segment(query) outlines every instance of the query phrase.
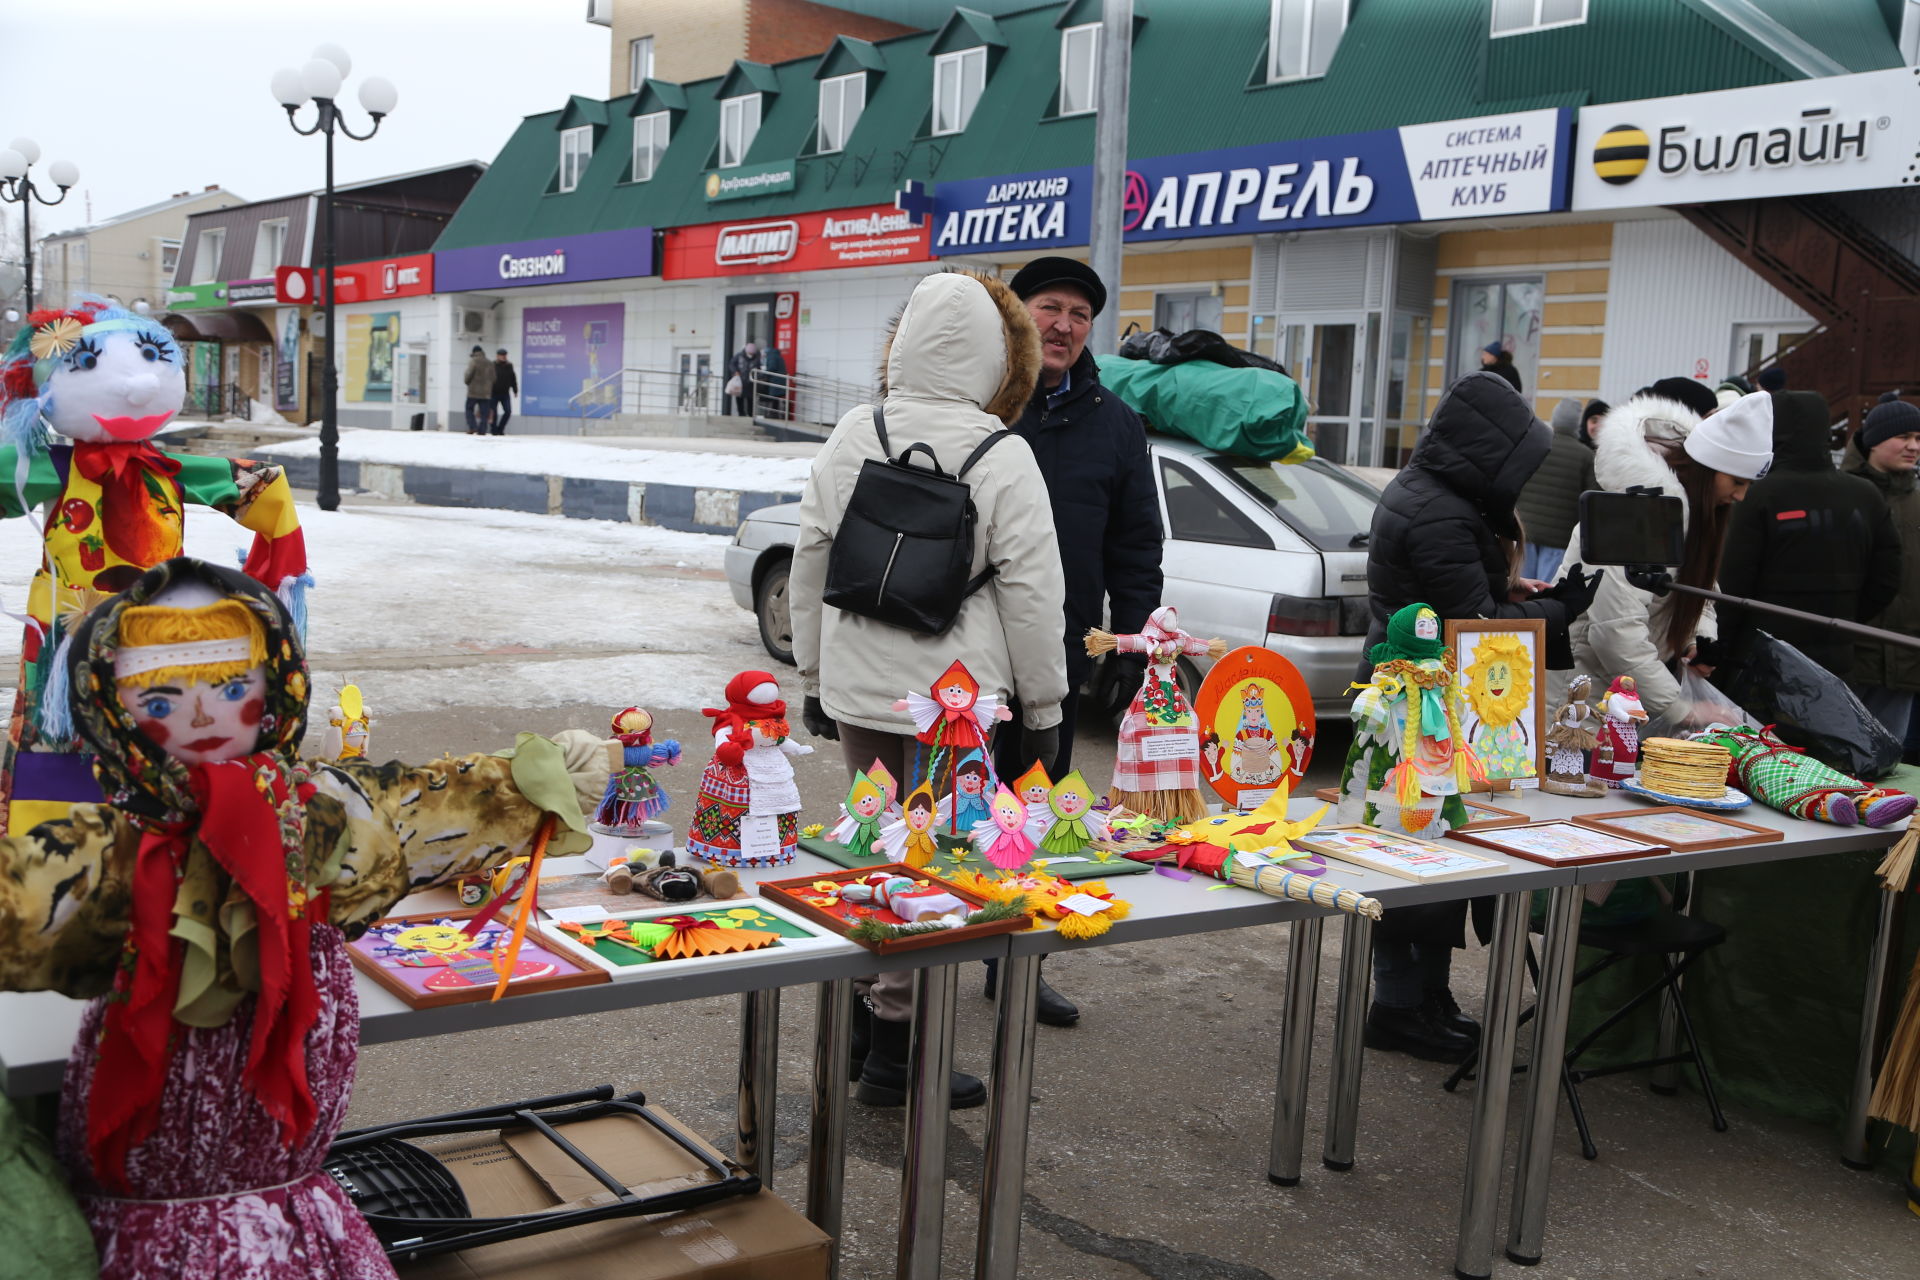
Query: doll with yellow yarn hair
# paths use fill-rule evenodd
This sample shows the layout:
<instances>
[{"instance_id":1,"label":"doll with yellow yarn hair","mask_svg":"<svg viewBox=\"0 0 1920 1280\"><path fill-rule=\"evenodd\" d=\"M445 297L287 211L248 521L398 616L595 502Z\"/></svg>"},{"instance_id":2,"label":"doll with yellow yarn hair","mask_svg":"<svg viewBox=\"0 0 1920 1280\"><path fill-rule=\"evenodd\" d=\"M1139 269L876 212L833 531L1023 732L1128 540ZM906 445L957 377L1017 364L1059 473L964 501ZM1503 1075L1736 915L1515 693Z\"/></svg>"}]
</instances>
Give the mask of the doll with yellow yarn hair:
<instances>
[{"instance_id":1,"label":"doll with yellow yarn hair","mask_svg":"<svg viewBox=\"0 0 1920 1280\"><path fill-rule=\"evenodd\" d=\"M70 709L107 801L72 805L69 816L0 838L0 991L55 991L87 1002L61 1096L57 1154L101 1254L103 1278L244 1274L257 1280L359 1280L394 1276L377 1239L320 1164L345 1115L357 1055L359 1014L347 944L409 892L485 871L542 847L556 856L589 848L585 813L605 790L619 747L591 733L523 734L512 750L421 765L301 761L310 677L287 609L263 584L238 572L178 557L150 569L78 623L69 666Z\"/></svg>"},{"instance_id":2,"label":"doll with yellow yarn hair","mask_svg":"<svg viewBox=\"0 0 1920 1280\"><path fill-rule=\"evenodd\" d=\"M1339 821L1375 825L1419 835L1438 836L1467 820L1462 795L1486 779L1486 769L1462 733L1463 709L1452 656L1442 642L1439 618L1429 606L1414 603L1395 613L1389 621L1386 641L1372 649L1373 679L1361 688L1351 710L1355 732L1342 775Z\"/></svg>"},{"instance_id":3,"label":"doll with yellow yarn hair","mask_svg":"<svg viewBox=\"0 0 1920 1280\"><path fill-rule=\"evenodd\" d=\"M1489 633L1470 636L1470 659L1462 671L1460 684L1471 715L1466 739L1492 779L1520 779L1536 777L1536 745L1531 738L1528 712L1533 706L1534 657L1521 635L1512 633Z\"/></svg>"}]
</instances>

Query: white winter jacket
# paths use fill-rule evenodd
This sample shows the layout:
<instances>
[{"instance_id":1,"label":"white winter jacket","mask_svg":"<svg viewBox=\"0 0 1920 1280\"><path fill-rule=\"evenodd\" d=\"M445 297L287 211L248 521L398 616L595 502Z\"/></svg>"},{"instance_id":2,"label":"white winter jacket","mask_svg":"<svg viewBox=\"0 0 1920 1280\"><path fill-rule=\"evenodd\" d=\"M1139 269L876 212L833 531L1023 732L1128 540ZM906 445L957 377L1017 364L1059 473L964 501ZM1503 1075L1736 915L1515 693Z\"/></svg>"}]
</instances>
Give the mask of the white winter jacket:
<instances>
[{"instance_id":1,"label":"white winter jacket","mask_svg":"<svg viewBox=\"0 0 1920 1280\"><path fill-rule=\"evenodd\" d=\"M965 663L983 691L1019 699L1025 726L1038 729L1058 725L1067 685L1059 622L1064 604L1064 582L1047 487L1026 441L1014 435L1000 441L966 474L977 513L972 573L992 562L997 576L965 602L953 627L943 636L922 635L823 605L827 558L863 462L883 456L870 408L862 405L843 416L813 463L801 504L800 526L789 583L794 653L805 693L818 695L827 714L841 722L888 733L912 734L913 721L890 705L910 692L924 693L956 658ZM892 328L884 360L883 399L887 430L896 456L911 444L925 443L951 472L989 435L1017 419L1031 394L1041 365L1038 337L1023 305L1001 281L946 271L922 279Z\"/></svg>"},{"instance_id":2,"label":"white winter jacket","mask_svg":"<svg viewBox=\"0 0 1920 1280\"><path fill-rule=\"evenodd\" d=\"M1682 597L1673 593L1659 597L1630 585L1620 567L1606 567L1591 607L1571 626L1570 635L1577 670L1593 678L1595 689L1604 690L1614 677L1625 675L1635 678L1639 698L1650 717L1657 719L1680 698L1680 684L1669 665L1678 655L1663 643L1672 612ZM1594 472L1599 489L1618 493L1632 486L1647 486L1686 500L1678 476L1648 442L1681 442L1701 420L1681 404L1654 397L1638 397L1611 411L1600 432ZM1700 637L1717 637L1717 623L1711 602L1706 604L1695 630Z\"/></svg>"}]
</instances>

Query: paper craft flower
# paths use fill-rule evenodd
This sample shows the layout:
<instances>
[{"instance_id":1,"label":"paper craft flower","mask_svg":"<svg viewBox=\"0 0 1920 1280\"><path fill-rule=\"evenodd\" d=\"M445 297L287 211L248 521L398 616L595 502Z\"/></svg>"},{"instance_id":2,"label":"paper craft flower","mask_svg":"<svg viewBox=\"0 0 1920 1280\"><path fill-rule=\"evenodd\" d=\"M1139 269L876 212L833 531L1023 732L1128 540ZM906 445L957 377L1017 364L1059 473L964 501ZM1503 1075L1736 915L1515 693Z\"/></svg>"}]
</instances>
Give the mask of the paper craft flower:
<instances>
[{"instance_id":1,"label":"paper craft flower","mask_svg":"<svg viewBox=\"0 0 1920 1280\"><path fill-rule=\"evenodd\" d=\"M670 927L673 932L654 947L654 954L659 959L691 958L706 955L717 955L759 949L776 944L780 940L777 934L741 927L737 921L732 929L723 928L717 921L682 915L657 918L657 923Z\"/></svg>"},{"instance_id":2,"label":"paper craft flower","mask_svg":"<svg viewBox=\"0 0 1920 1280\"><path fill-rule=\"evenodd\" d=\"M804 826L801 830L801 835L810 838L816 838L820 836L825 829L824 823L814 823Z\"/></svg>"},{"instance_id":3,"label":"paper craft flower","mask_svg":"<svg viewBox=\"0 0 1920 1280\"><path fill-rule=\"evenodd\" d=\"M35 330L30 340L29 348L35 359L48 359L65 355L74 348L82 334L84 326L80 320L67 316L51 321Z\"/></svg>"}]
</instances>

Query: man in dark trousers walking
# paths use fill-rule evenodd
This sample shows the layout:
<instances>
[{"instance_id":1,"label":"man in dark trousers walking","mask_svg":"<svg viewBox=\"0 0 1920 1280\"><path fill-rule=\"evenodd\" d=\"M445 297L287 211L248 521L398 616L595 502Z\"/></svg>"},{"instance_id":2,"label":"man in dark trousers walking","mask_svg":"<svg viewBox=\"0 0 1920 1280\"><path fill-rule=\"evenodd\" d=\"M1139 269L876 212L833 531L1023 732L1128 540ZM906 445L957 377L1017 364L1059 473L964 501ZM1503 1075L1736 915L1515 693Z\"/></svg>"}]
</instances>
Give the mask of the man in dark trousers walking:
<instances>
[{"instance_id":1,"label":"man in dark trousers walking","mask_svg":"<svg viewBox=\"0 0 1920 1280\"><path fill-rule=\"evenodd\" d=\"M492 398L493 414L491 433L496 436L503 435L507 424L512 416L511 396L518 390L517 373L509 358L507 348L497 349L494 367L494 378Z\"/></svg>"},{"instance_id":2,"label":"man in dark trousers walking","mask_svg":"<svg viewBox=\"0 0 1920 1280\"><path fill-rule=\"evenodd\" d=\"M1107 303L1107 287L1091 268L1073 259L1047 256L1028 263L1008 282L1038 326L1042 341L1042 371L1035 393L1013 430L1029 442L1048 487L1066 585L1063 627L1069 694L1063 703L1057 759L1046 762L1056 781L1071 768L1077 692L1092 670L1083 640L1087 629L1104 625L1119 634L1137 633L1162 600L1162 531L1144 427L1132 410L1100 382L1093 355L1085 350L1093 319ZM1023 749L1018 715L1000 728L995 747L996 769L1004 779L1015 779L1035 762ZM1041 980L1038 1020L1063 1027L1078 1021L1078 1008ZM1143 673L1136 666L1124 679L1137 684ZM990 963L987 993L993 994L996 973Z\"/></svg>"}]
</instances>

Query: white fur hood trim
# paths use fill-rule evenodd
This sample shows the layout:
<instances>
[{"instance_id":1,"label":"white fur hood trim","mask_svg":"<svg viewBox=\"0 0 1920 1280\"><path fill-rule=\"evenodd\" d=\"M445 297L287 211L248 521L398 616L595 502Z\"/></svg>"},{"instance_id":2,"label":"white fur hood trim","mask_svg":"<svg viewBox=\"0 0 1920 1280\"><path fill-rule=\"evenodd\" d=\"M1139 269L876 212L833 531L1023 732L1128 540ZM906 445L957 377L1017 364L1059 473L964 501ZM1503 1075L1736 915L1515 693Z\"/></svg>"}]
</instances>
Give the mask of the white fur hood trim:
<instances>
[{"instance_id":1,"label":"white fur hood trim","mask_svg":"<svg viewBox=\"0 0 1920 1280\"><path fill-rule=\"evenodd\" d=\"M1661 398L1646 396L1635 398L1612 410L1603 421L1595 461L1595 477L1600 488L1617 493L1635 486L1655 487L1668 495L1686 497L1677 473L1649 443L1684 440L1701 420L1682 404Z\"/></svg>"}]
</instances>

